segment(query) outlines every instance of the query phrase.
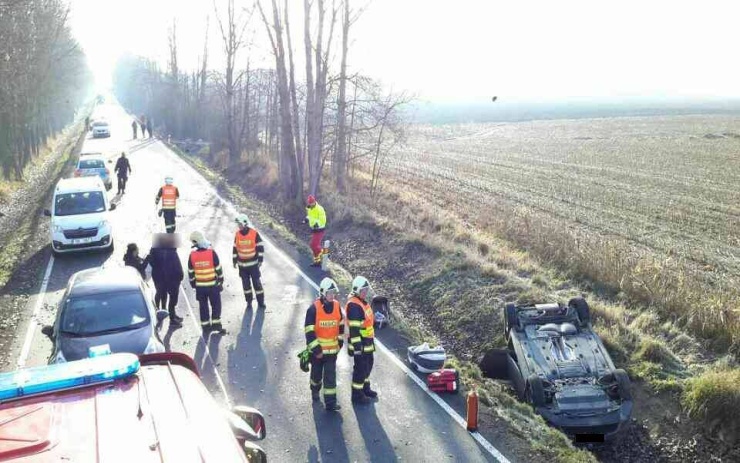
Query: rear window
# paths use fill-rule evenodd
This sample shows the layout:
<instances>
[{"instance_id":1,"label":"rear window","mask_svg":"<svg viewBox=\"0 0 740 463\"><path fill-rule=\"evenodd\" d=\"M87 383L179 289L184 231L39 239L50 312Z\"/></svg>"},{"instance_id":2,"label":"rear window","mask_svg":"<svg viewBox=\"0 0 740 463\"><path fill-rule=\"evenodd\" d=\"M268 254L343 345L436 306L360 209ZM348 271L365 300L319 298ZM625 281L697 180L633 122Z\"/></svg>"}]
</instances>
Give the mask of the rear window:
<instances>
[{"instance_id":1,"label":"rear window","mask_svg":"<svg viewBox=\"0 0 740 463\"><path fill-rule=\"evenodd\" d=\"M58 194L55 199L54 216L65 216L94 213L105 211L105 203L102 191L93 191L91 192Z\"/></svg>"},{"instance_id":2,"label":"rear window","mask_svg":"<svg viewBox=\"0 0 740 463\"><path fill-rule=\"evenodd\" d=\"M90 169L105 168L105 164L103 160L97 159L80 159L78 167L80 169Z\"/></svg>"},{"instance_id":3,"label":"rear window","mask_svg":"<svg viewBox=\"0 0 740 463\"><path fill-rule=\"evenodd\" d=\"M126 291L122 292L94 294L69 298L65 303L60 323L60 331L66 334L84 336L130 330L145 326L150 322L149 312L142 294L138 291Z\"/></svg>"},{"instance_id":4,"label":"rear window","mask_svg":"<svg viewBox=\"0 0 740 463\"><path fill-rule=\"evenodd\" d=\"M103 121L98 121L100 122L95 122L91 125L94 127L108 127L108 123Z\"/></svg>"}]
</instances>

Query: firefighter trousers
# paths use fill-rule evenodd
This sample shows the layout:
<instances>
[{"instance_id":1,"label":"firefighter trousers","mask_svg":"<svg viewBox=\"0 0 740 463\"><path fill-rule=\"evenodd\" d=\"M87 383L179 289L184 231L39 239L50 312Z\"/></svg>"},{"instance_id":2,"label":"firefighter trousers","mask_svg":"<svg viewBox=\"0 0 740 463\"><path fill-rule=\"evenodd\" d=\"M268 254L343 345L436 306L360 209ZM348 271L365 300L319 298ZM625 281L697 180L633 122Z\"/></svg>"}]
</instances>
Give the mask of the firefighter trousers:
<instances>
[{"instance_id":1,"label":"firefighter trousers","mask_svg":"<svg viewBox=\"0 0 740 463\"><path fill-rule=\"evenodd\" d=\"M239 267L239 275L242 281L242 285L247 303L247 304L251 304L255 295L258 306L264 306L264 290L261 281L261 273L258 265L256 264L249 267Z\"/></svg>"},{"instance_id":2,"label":"firefighter trousers","mask_svg":"<svg viewBox=\"0 0 740 463\"><path fill-rule=\"evenodd\" d=\"M202 326L208 326L212 324L220 324L221 308L221 295L218 286L213 286L209 287L196 287L196 298L199 304L200 318Z\"/></svg>"},{"instance_id":3,"label":"firefighter trousers","mask_svg":"<svg viewBox=\"0 0 740 463\"><path fill-rule=\"evenodd\" d=\"M176 213L175 209L163 209L163 214L165 226L166 233L175 233L176 227L175 219Z\"/></svg>"},{"instance_id":4,"label":"firefighter trousers","mask_svg":"<svg viewBox=\"0 0 740 463\"><path fill-rule=\"evenodd\" d=\"M354 361L352 379L352 397L356 396L360 394L364 391L370 390L370 382L369 377L374 365L374 352L365 352L358 356L353 356Z\"/></svg>"},{"instance_id":5,"label":"firefighter trousers","mask_svg":"<svg viewBox=\"0 0 740 463\"><path fill-rule=\"evenodd\" d=\"M336 366L337 354L324 354L321 360L312 355L310 361L311 366L310 379L310 387L312 391L321 391L323 383L323 392L325 405L330 405L336 403Z\"/></svg>"}]
</instances>

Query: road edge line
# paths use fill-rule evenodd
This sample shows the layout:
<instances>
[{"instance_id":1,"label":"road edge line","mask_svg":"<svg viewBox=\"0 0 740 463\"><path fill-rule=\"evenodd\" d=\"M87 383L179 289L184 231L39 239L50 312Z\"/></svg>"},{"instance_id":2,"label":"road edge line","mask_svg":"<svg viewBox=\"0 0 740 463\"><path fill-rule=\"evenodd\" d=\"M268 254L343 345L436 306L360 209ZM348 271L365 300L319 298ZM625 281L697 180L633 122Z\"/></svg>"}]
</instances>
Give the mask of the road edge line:
<instances>
[{"instance_id":1,"label":"road edge line","mask_svg":"<svg viewBox=\"0 0 740 463\"><path fill-rule=\"evenodd\" d=\"M49 259L39 291L37 294L37 298L34 309L30 318L23 345L21 349L20 355L16 365L18 370L19 369L24 367L31 349L31 345L34 335L39 313L46 295L48 285L54 262L54 256L52 255Z\"/></svg>"}]
</instances>

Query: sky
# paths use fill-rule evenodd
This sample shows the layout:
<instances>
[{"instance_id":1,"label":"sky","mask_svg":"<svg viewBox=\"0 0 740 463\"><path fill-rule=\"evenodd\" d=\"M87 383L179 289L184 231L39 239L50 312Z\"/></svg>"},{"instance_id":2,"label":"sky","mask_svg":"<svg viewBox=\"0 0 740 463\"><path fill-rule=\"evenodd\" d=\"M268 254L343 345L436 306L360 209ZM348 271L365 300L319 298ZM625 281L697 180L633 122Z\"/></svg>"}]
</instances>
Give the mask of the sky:
<instances>
[{"instance_id":1,"label":"sky","mask_svg":"<svg viewBox=\"0 0 740 463\"><path fill-rule=\"evenodd\" d=\"M350 72L360 72L375 77L394 89L408 91L425 101L446 102L488 100L495 95L510 101L546 101L573 98L631 98L740 97L740 67L736 21L740 8L740 2L706 0L689 2L652 0L607 2L568 0L563 1L489 0L352 0L354 6L369 4L351 31ZM214 16L213 0L70 0L72 29L88 56L88 60L100 86L108 85L115 60L124 52L146 56L166 63L168 29L176 17L181 68L193 68L202 54L207 15L210 19L209 55L211 64L220 67L221 44ZM251 63L268 66L272 63L259 17L253 17ZM290 0L295 56L302 56L302 0ZM251 0L237 0L237 4L247 6Z\"/></svg>"}]
</instances>

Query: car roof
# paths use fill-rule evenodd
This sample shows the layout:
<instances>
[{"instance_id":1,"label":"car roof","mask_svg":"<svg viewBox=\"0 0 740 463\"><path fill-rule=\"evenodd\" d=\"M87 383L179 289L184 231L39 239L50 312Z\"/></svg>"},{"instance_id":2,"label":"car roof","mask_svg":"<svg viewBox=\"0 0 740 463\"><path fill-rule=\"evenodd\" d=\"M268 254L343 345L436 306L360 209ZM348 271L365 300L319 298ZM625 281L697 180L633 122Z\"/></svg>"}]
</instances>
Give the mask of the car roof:
<instances>
[{"instance_id":1,"label":"car roof","mask_svg":"<svg viewBox=\"0 0 740 463\"><path fill-rule=\"evenodd\" d=\"M20 438L0 441L0 461L11 460L15 463L36 463L65 460L93 462L120 461L125 454L125 461L175 463L247 462L246 456L239 445L220 407L194 372L178 364L145 365L132 377L102 384L36 396L0 405L0 429Z\"/></svg>"},{"instance_id":2,"label":"car roof","mask_svg":"<svg viewBox=\"0 0 740 463\"><path fill-rule=\"evenodd\" d=\"M100 267L81 271L74 274L70 280L70 288L68 296L80 296L105 293L131 291L140 291L142 280L138 272L133 268L129 266L123 267Z\"/></svg>"},{"instance_id":3,"label":"car roof","mask_svg":"<svg viewBox=\"0 0 740 463\"><path fill-rule=\"evenodd\" d=\"M62 179L58 182L54 193L70 193L87 192L93 190L105 190L101 179L97 176L91 176L89 177L78 177Z\"/></svg>"},{"instance_id":4,"label":"car roof","mask_svg":"<svg viewBox=\"0 0 740 463\"><path fill-rule=\"evenodd\" d=\"M80 158L82 156L101 156L104 154L100 152L81 152L80 154Z\"/></svg>"}]
</instances>

